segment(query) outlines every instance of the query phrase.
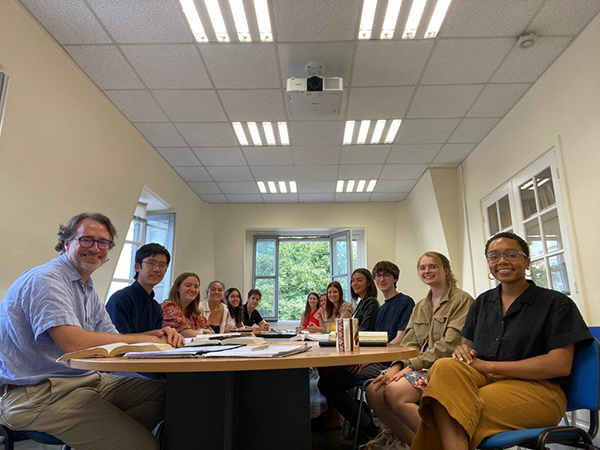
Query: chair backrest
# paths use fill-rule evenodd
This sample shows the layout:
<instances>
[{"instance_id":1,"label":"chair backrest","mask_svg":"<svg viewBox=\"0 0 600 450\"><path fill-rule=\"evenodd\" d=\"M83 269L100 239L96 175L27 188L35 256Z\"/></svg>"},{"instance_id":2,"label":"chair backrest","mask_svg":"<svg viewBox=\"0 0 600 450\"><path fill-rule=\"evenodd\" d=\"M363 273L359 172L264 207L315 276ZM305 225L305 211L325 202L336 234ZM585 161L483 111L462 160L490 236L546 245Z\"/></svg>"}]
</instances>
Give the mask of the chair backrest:
<instances>
[{"instance_id":1,"label":"chair backrest","mask_svg":"<svg viewBox=\"0 0 600 450\"><path fill-rule=\"evenodd\" d=\"M598 340L594 340L590 345L580 348L575 351L572 369L569 379L570 383L566 390L567 404L567 411L571 411L581 409L585 409L595 411L599 409L600 381L600 349Z\"/></svg>"}]
</instances>

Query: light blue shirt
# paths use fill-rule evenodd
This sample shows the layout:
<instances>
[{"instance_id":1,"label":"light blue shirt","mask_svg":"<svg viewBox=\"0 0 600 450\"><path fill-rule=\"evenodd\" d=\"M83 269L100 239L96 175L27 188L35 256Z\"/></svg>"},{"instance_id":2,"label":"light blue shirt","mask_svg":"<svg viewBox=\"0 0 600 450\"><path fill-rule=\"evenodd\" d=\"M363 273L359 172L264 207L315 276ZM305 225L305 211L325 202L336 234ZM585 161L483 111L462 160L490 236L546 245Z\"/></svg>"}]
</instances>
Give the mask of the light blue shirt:
<instances>
[{"instance_id":1,"label":"light blue shirt","mask_svg":"<svg viewBox=\"0 0 600 450\"><path fill-rule=\"evenodd\" d=\"M91 278L84 284L80 275L64 254L47 263L24 272L11 286L0 304L0 384L30 385L38 383L50 377L69 377L85 375L91 372L68 368L64 363L57 363L56 359L63 353L51 338L47 330L53 327L64 325L74 325L88 331L118 333L93 287Z\"/></svg>"}]
</instances>

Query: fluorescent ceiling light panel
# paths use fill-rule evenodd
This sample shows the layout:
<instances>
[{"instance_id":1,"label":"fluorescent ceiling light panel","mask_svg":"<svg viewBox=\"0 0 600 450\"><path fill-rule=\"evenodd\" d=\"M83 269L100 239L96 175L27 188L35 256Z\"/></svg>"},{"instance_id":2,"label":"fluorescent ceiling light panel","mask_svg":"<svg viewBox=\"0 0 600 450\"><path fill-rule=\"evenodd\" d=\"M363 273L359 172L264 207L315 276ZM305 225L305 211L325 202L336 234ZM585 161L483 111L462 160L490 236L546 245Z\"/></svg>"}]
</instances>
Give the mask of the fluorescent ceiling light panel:
<instances>
[{"instance_id":1,"label":"fluorescent ceiling light panel","mask_svg":"<svg viewBox=\"0 0 600 450\"><path fill-rule=\"evenodd\" d=\"M337 181L336 192L339 193L343 192L344 182L343 180L339 180Z\"/></svg>"},{"instance_id":2,"label":"fluorescent ceiling light panel","mask_svg":"<svg viewBox=\"0 0 600 450\"><path fill-rule=\"evenodd\" d=\"M263 42L272 42L273 40L268 7L267 0L254 0L254 5L256 13L257 19L261 40Z\"/></svg>"},{"instance_id":3,"label":"fluorescent ceiling light panel","mask_svg":"<svg viewBox=\"0 0 600 450\"><path fill-rule=\"evenodd\" d=\"M394 141L402 121L401 119L396 119L392 121L384 142L387 143L385 144L391 143Z\"/></svg>"},{"instance_id":4,"label":"fluorescent ceiling light panel","mask_svg":"<svg viewBox=\"0 0 600 450\"><path fill-rule=\"evenodd\" d=\"M219 42L228 42L230 41L220 8L218 0L204 0L206 7L208 11L211 22L216 35Z\"/></svg>"},{"instance_id":5,"label":"fluorescent ceiling light panel","mask_svg":"<svg viewBox=\"0 0 600 450\"><path fill-rule=\"evenodd\" d=\"M258 181L257 184L260 191L260 192L264 194L267 193L267 190L265 185L263 181Z\"/></svg>"},{"instance_id":6,"label":"fluorescent ceiling light panel","mask_svg":"<svg viewBox=\"0 0 600 450\"><path fill-rule=\"evenodd\" d=\"M386 120L377 120L375 128L370 143L373 144L378 144L381 138L386 122Z\"/></svg>"},{"instance_id":7,"label":"fluorescent ceiling light panel","mask_svg":"<svg viewBox=\"0 0 600 450\"><path fill-rule=\"evenodd\" d=\"M351 144L354 131L355 121L353 120L348 120L346 123L343 141L343 145L349 145Z\"/></svg>"},{"instance_id":8,"label":"fluorescent ceiling light panel","mask_svg":"<svg viewBox=\"0 0 600 450\"><path fill-rule=\"evenodd\" d=\"M412 6L409 15L403 35L403 39L414 39L426 4L426 0L413 0Z\"/></svg>"},{"instance_id":9,"label":"fluorescent ceiling light panel","mask_svg":"<svg viewBox=\"0 0 600 450\"><path fill-rule=\"evenodd\" d=\"M297 186L295 181L290 181L289 184L290 188L290 192L293 193L297 193Z\"/></svg>"},{"instance_id":10,"label":"fluorescent ceiling light panel","mask_svg":"<svg viewBox=\"0 0 600 450\"><path fill-rule=\"evenodd\" d=\"M357 144L361 145L365 144L367 136L371 121L369 120L363 120L361 123L357 140Z\"/></svg>"},{"instance_id":11,"label":"fluorescent ceiling light panel","mask_svg":"<svg viewBox=\"0 0 600 450\"><path fill-rule=\"evenodd\" d=\"M363 192L366 182L366 180L360 180L358 183L356 190L356 192Z\"/></svg>"},{"instance_id":12,"label":"fluorescent ceiling light panel","mask_svg":"<svg viewBox=\"0 0 600 450\"><path fill-rule=\"evenodd\" d=\"M232 124L240 145L244 146L248 146L249 144L247 139L243 128L241 123L239 122L233 122Z\"/></svg>"},{"instance_id":13,"label":"fluorescent ceiling light panel","mask_svg":"<svg viewBox=\"0 0 600 450\"><path fill-rule=\"evenodd\" d=\"M384 20L380 37L380 39L392 39L394 34L395 28L402 2L402 0L389 0L388 3Z\"/></svg>"},{"instance_id":14,"label":"fluorescent ceiling light panel","mask_svg":"<svg viewBox=\"0 0 600 450\"><path fill-rule=\"evenodd\" d=\"M521 190L525 190L526 189L533 186L533 180L529 180L527 183L521 186Z\"/></svg>"},{"instance_id":15,"label":"fluorescent ceiling light panel","mask_svg":"<svg viewBox=\"0 0 600 450\"><path fill-rule=\"evenodd\" d=\"M201 43L204 42L208 42L208 39L201 22L195 5L193 0L180 0L180 4L192 31L197 42Z\"/></svg>"},{"instance_id":16,"label":"fluorescent ceiling light panel","mask_svg":"<svg viewBox=\"0 0 600 450\"><path fill-rule=\"evenodd\" d=\"M278 122L278 127L281 143L283 145L290 145L289 135L287 126L286 122Z\"/></svg>"},{"instance_id":17,"label":"fluorescent ceiling light panel","mask_svg":"<svg viewBox=\"0 0 600 450\"><path fill-rule=\"evenodd\" d=\"M348 180L346 187L346 191L347 193L351 193L353 191L355 183L355 180Z\"/></svg>"},{"instance_id":18,"label":"fluorescent ceiling light panel","mask_svg":"<svg viewBox=\"0 0 600 450\"><path fill-rule=\"evenodd\" d=\"M370 181L367 188L367 192L373 192L375 188L377 181L378 180L370 180Z\"/></svg>"},{"instance_id":19,"label":"fluorescent ceiling light panel","mask_svg":"<svg viewBox=\"0 0 600 450\"><path fill-rule=\"evenodd\" d=\"M279 181L279 188L281 193L287 193L287 187L284 181Z\"/></svg>"},{"instance_id":20,"label":"fluorescent ceiling light panel","mask_svg":"<svg viewBox=\"0 0 600 450\"><path fill-rule=\"evenodd\" d=\"M276 142L271 122L262 122L267 142L268 145L272 145L272 146L276 145Z\"/></svg>"},{"instance_id":21,"label":"fluorescent ceiling light panel","mask_svg":"<svg viewBox=\"0 0 600 450\"><path fill-rule=\"evenodd\" d=\"M247 123L254 145L258 146L262 146L262 141L258 129L257 124L254 122L249 122Z\"/></svg>"},{"instance_id":22,"label":"fluorescent ceiling light panel","mask_svg":"<svg viewBox=\"0 0 600 450\"><path fill-rule=\"evenodd\" d=\"M242 42L251 42L251 38L243 4L243 0L229 0L230 6L237 32L239 41Z\"/></svg>"},{"instance_id":23,"label":"fluorescent ceiling light panel","mask_svg":"<svg viewBox=\"0 0 600 450\"><path fill-rule=\"evenodd\" d=\"M435 38L437 35L440 29L450 4L452 0L438 0L435 9L424 37L427 38Z\"/></svg>"},{"instance_id":24,"label":"fluorescent ceiling light panel","mask_svg":"<svg viewBox=\"0 0 600 450\"><path fill-rule=\"evenodd\" d=\"M275 182L272 181L268 181L269 192L270 191L272 193L277 193L277 191L276 187Z\"/></svg>"},{"instance_id":25,"label":"fluorescent ceiling light panel","mask_svg":"<svg viewBox=\"0 0 600 450\"><path fill-rule=\"evenodd\" d=\"M358 39L370 39L376 10L377 6L377 0L364 0L359 30Z\"/></svg>"}]
</instances>

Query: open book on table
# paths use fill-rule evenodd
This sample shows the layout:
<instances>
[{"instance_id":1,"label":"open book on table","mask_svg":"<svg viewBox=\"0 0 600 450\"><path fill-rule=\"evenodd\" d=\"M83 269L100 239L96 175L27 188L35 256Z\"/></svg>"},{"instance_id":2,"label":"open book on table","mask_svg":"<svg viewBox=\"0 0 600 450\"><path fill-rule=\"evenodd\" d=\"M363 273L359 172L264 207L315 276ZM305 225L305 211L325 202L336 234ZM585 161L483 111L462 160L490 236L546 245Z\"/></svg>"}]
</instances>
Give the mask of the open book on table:
<instances>
[{"instance_id":1,"label":"open book on table","mask_svg":"<svg viewBox=\"0 0 600 450\"><path fill-rule=\"evenodd\" d=\"M193 358L200 357L205 354L213 352L219 352L237 348L241 345L218 345L216 346L192 347L183 347L164 351L136 352L129 352L125 354L125 358L136 359L159 359L182 358Z\"/></svg>"},{"instance_id":2,"label":"open book on table","mask_svg":"<svg viewBox=\"0 0 600 450\"><path fill-rule=\"evenodd\" d=\"M282 357L304 352L310 350L310 346L304 343L294 344L287 343L289 344L278 344L250 345L229 350L211 353L204 355L207 358L271 358Z\"/></svg>"},{"instance_id":3,"label":"open book on table","mask_svg":"<svg viewBox=\"0 0 600 450\"><path fill-rule=\"evenodd\" d=\"M206 339L205 336L200 336L193 338L189 341L186 339L185 347L215 346L224 345L232 345L237 344L241 345L254 344L262 344L266 343L265 339L261 337L249 336L241 336L237 332L238 336L222 339Z\"/></svg>"},{"instance_id":4,"label":"open book on table","mask_svg":"<svg viewBox=\"0 0 600 450\"><path fill-rule=\"evenodd\" d=\"M121 356L128 352L163 351L173 349L171 345L164 343L139 343L129 344L121 342L118 342L67 353L58 358L57 362L73 359L79 359L101 357L116 357Z\"/></svg>"}]
</instances>

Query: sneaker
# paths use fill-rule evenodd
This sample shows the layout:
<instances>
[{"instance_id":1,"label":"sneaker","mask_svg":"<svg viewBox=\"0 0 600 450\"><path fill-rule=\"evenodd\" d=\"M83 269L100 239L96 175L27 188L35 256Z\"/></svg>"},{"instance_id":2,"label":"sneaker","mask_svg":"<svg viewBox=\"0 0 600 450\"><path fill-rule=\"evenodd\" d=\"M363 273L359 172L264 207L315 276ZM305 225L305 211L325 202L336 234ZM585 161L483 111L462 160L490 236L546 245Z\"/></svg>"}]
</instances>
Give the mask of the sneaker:
<instances>
[{"instance_id":1,"label":"sneaker","mask_svg":"<svg viewBox=\"0 0 600 450\"><path fill-rule=\"evenodd\" d=\"M355 429L351 428L350 430L343 435L340 441L340 445L348 447L352 447L354 443ZM361 427L359 430L357 442L359 446L373 439L374 436L368 434L365 428Z\"/></svg>"},{"instance_id":2,"label":"sneaker","mask_svg":"<svg viewBox=\"0 0 600 450\"><path fill-rule=\"evenodd\" d=\"M392 434L392 432L388 429L384 429L378 436L365 444L360 446L359 448L365 450L406 450L405 444L400 440Z\"/></svg>"},{"instance_id":3,"label":"sneaker","mask_svg":"<svg viewBox=\"0 0 600 450\"><path fill-rule=\"evenodd\" d=\"M383 449L384 450L406 450L406 444L398 438L394 436L393 435L393 439L389 442L387 444Z\"/></svg>"}]
</instances>

